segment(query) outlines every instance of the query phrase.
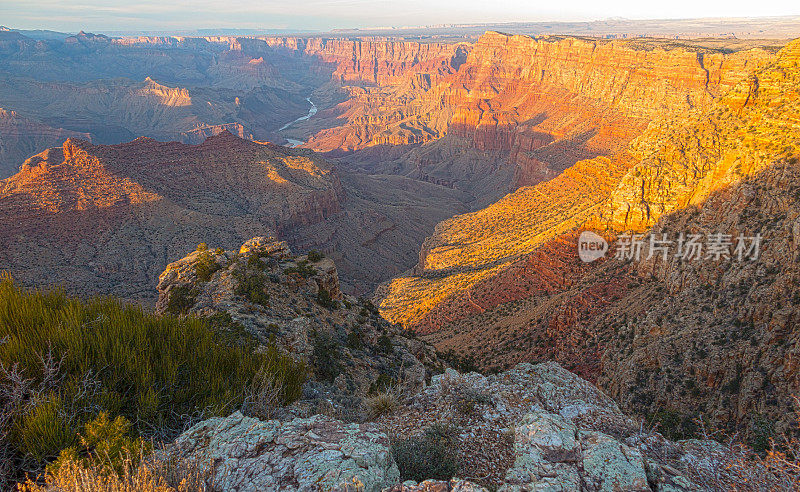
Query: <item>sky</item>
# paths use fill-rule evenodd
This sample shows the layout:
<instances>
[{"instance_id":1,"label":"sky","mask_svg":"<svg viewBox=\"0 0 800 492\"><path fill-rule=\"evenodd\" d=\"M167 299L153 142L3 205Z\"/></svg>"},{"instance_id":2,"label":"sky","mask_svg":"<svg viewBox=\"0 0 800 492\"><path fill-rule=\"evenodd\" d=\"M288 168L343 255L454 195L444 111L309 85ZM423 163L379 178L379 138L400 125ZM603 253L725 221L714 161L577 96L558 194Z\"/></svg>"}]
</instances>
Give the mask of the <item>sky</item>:
<instances>
[{"instance_id":1,"label":"sky","mask_svg":"<svg viewBox=\"0 0 800 492\"><path fill-rule=\"evenodd\" d=\"M391 27L473 23L600 20L612 17L623 17L629 19L651 19L713 17L738 17L800 15L800 2L782 0L669 0L663 1L641 0L569 0L547 1L525 0L309 0L236 0L106 0L0 0L0 24L19 29L48 29L66 32L83 30L96 32L134 30L189 30L205 28L279 29L324 31L340 28Z\"/></svg>"}]
</instances>

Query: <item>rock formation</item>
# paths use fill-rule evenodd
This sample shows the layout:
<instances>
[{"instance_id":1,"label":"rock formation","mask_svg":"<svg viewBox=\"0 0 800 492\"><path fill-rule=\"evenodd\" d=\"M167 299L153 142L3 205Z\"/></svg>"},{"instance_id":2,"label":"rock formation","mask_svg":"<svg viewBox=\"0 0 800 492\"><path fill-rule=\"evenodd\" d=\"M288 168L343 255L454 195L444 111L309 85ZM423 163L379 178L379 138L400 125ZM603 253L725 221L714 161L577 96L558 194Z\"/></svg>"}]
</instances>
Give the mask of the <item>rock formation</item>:
<instances>
[{"instance_id":1,"label":"rock formation","mask_svg":"<svg viewBox=\"0 0 800 492\"><path fill-rule=\"evenodd\" d=\"M379 172L395 172L436 182L453 183L466 191L491 191L495 198L522 185L531 185L553 177L579 160L621 152L655 117L708 109L714 97L726 92L770 56L765 51L753 50L724 54L701 46L673 48L666 44L551 37L538 39L487 32L472 46L463 46L464 56L443 65L447 70L432 71L421 64L413 65L405 78L388 77L376 88L351 79L346 102L321 113L316 123L324 129L309 139L308 148L339 153L364 150L348 158ZM412 145L412 150L396 151L389 162L371 157L370 147L382 148ZM409 43L397 44L395 50L410 50Z\"/></svg>"},{"instance_id":2,"label":"rock formation","mask_svg":"<svg viewBox=\"0 0 800 492\"><path fill-rule=\"evenodd\" d=\"M236 244L261 231L279 231L293 226L317 222L339 211L344 192L328 163L306 151L296 151L272 145L244 141L226 132L195 146L159 142L144 138L116 146L102 146L75 139L26 160L18 174L0 182L0 228L2 232L2 265L22 282L32 284L61 284L71 290L87 293L110 293L129 298L150 298L150 287L179 244L186 250L208 238L223 244Z\"/></svg>"},{"instance_id":3,"label":"rock formation","mask_svg":"<svg viewBox=\"0 0 800 492\"><path fill-rule=\"evenodd\" d=\"M17 112L0 109L0 179L10 176L18 171L21 164L30 156L36 154L42 149L61 145L67 138L79 138L90 140L92 136L88 134L56 128L20 116Z\"/></svg>"},{"instance_id":4,"label":"rock formation","mask_svg":"<svg viewBox=\"0 0 800 492\"><path fill-rule=\"evenodd\" d=\"M689 422L698 411L723 428L759 433L758 426L786 430L792 425L790 396L796 392L796 377L785 370L783 361L791 352L794 289L784 279L792 278L796 260L792 251L797 154L796 98L798 41L794 41L700 111L658 118L620 154L579 162L552 180L516 192L484 210L446 220L424 244L416 270L387 284L381 293L384 315L422 333L439 348L474 357L482 367L505 367L520 360L553 358L603 385L630 410L653 416L665 408ZM654 233L714 233L755 235L758 231L772 239L771 252L748 266L710 261L695 267L678 261L645 263L648 267L630 268L610 260L584 265L577 257L577 237L582 227L594 228L612 242L624 230L645 231L655 224ZM777 275L774 288L756 287L773 274ZM686 344L697 352L686 361ZM640 324L644 316L653 323L646 330ZM720 349L735 341L738 350ZM642 333L642 346L635 340Z\"/></svg>"},{"instance_id":5,"label":"rock formation","mask_svg":"<svg viewBox=\"0 0 800 492\"><path fill-rule=\"evenodd\" d=\"M367 425L348 425L319 415L306 419L295 419L285 423L248 418L237 412L226 418L214 418L199 423L181 435L173 444L201 465L207 462L213 462L213 476L210 484L216 490L237 490L243 492L253 492L267 490L362 490L366 492L376 492L399 480L399 472L389 452L389 441L386 435Z\"/></svg>"},{"instance_id":6,"label":"rock formation","mask_svg":"<svg viewBox=\"0 0 800 492\"><path fill-rule=\"evenodd\" d=\"M169 264L159 278L156 313L195 314L217 320L225 318L224 329L239 328L262 344L274 342L281 348L314 367L315 378L333 385L332 391L349 396L364 396L380 382L379 378L402 384L410 389L422 387L431 376L430 371L442 366L431 346L407 336L402 330L379 317L374 307L342 294L335 265L332 260L313 254L294 257L285 242L265 237L257 237L247 241L237 250L195 251L184 258Z\"/></svg>"},{"instance_id":7,"label":"rock formation","mask_svg":"<svg viewBox=\"0 0 800 492\"><path fill-rule=\"evenodd\" d=\"M656 432L643 430L638 423L621 413L615 403L596 388L554 363L535 365L521 364L509 371L488 377L476 373L462 374L452 370L434 377L429 387L409 397L405 411L370 423L350 424L319 415L307 418L262 421L235 413L226 418L215 418L199 423L181 435L170 448L188 460L211 467L214 487L241 490L263 490L268 487L289 490L381 490L393 492L480 492L488 490L477 483L456 478L449 481L400 482L401 477L390 446L390 438L399 425L408 433L417 432L432 419L457 428L456 448L466 447L477 452L462 463L461 472L480 475L482 484L501 491L537 490L624 491L676 491L702 490L711 483L732 485L738 470L719 443L712 441L669 441ZM480 402L472 414L464 415L449 405L468 394ZM479 457L495 455L500 447L510 450L511 460L505 463ZM489 435L504 436L500 444L485 441ZM500 467L498 476L483 467Z\"/></svg>"}]
</instances>

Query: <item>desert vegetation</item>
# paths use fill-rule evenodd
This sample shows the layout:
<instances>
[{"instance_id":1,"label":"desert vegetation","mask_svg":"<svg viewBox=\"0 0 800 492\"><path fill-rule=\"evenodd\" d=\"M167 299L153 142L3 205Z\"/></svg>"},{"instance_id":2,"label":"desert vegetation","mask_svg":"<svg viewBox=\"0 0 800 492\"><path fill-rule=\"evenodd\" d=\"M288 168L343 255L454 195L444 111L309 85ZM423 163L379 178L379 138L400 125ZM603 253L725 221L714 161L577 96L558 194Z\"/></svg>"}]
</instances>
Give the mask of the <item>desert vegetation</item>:
<instances>
[{"instance_id":1,"label":"desert vegetation","mask_svg":"<svg viewBox=\"0 0 800 492\"><path fill-rule=\"evenodd\" d=\"M193 317L155 316L111 298L79 300L56 290L25 290L6 275L0 282L0 461L6 486L28 474L35 476L61 455L74 461L87 458L99 449L105 457L122 455L136 462L149 441L166 441L200 419L233 411L260 394L270 394L277 404L285 405L299 398L307 369L271 346L257 354L245 347L226 345L204 319Z\"/></svg>"}]
</instances>

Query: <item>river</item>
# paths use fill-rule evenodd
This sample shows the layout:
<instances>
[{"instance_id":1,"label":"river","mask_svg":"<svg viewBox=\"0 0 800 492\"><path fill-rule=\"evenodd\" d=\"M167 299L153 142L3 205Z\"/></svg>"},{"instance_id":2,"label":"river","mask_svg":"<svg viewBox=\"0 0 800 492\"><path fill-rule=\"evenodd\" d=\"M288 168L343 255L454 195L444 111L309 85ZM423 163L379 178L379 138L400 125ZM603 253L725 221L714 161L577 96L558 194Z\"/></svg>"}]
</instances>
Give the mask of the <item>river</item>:
<instances>
[{"instance_id":1,"label":"river","mask_svg":"<svg viewBox=\"0 0 800 492\"><path fill-rule=\"evenodd\" d=\"M307 120L317 113L317 108L315 104L311 101L310 97L305 98L311 106L309 110L307 115L302 116L288 123L281 127L278 131L282 131L287 129L293 125L301 121ZM288 142L287 146L294 148L300 146L306 142L299 140L290 138L286 138L287 142Z\"/></svg>"}]
</instances>

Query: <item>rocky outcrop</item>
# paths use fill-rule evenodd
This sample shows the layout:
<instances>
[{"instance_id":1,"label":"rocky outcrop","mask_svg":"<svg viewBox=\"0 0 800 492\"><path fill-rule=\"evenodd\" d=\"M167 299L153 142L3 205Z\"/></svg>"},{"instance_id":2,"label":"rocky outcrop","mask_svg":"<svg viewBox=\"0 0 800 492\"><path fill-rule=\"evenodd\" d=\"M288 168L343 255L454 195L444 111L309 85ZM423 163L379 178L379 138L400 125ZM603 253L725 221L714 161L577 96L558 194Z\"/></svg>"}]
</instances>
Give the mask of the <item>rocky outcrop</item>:
<instances>
[{"instance_id":1,"label":"rocky outcrop","mask_svg":"<svg viewBox=\"0 0 800 492\"><path fill-rule=\"evenodd\" d=\"M225 124L201 126L185 132L181 133L181 142L191 144L199 144L209 137L217 135L225 131L229 132L243 139L254 140L253 134L249 132L239 123L223 123Z\"/></svg>"},{"instance_id":2,"label":"rocky outcrop","mask_svg":"<svg viewBox=\"0 0 800 492\"><path fill-rule=\"evenodd\" d=\"M295 419L287 422L265 421L246 417L237 412L226 418L214 418L201 422L179 436L173 445L182 453L201 466L210 466L212 473L211 486L216 490L235 490L245 492L269 490L309 490L378 492L399 481L399 471L390 453L388 437L369 424L347 424L319 415L306 419Z\"/></svg>"},{"instance_id":3,"label":"rocky outcrop","mask_svg":"<svg viewBox=\"0 0 800 492\"><path fill-rule=\"evenodd\" d=\"M349 424L324 416L265 421L234 414L202 421L178 437L168 450L197 465L211 470L214 489L259 490L383 490L387 492L483 492L489 488L504 491L538 490L603 491L703 491L709 482L719 486L736 484L739 464L732 464L730 449L713 441L690 440L674 442L644 428L621 412L614 402L595 387L554 363L519 365L513 369L490 377L475 373L461 374L452 370L434 377L430 386L409 398L408 409L389 418L385 417L371 423ZM470 446L475 452L460 465L463 473L479 472L480 479L403 481L387 437L401 425L404 433L414 433L432 420L446 426L463 425L451 452ZM449 404L466 395L482 395L479 409L462 422ZM512 446L512 460L497 477L490 469L499 464L485 459L494 455L498 447ZM493 444L483 441L490 432L508 434L509 429L514 438Z\"/></svg>"},{"instance_id":4,"label":"rocky outcrop","mask_svg":"<svg viewBox=\"0 0 800 492\"><path fill-rule=\"evenodd\" d=\"M378 316L373 307L341 293L336 266L330 259L313 254L294 256L285 242L266 237L256 237L246 242L237 250L200 250L168 265L159 278L156 312L179 314L191 313L219 321L225 319L221 329L235 332L242 331L263 345L274 344L313 367L316 379L330 386L321 389L349 397L363 397L382 384L392 383L414 390L422 387L433 371L443 367L432 347L407 335ZM358 401L345 401L350 406Z\"/></svg>"}]
</instances>

